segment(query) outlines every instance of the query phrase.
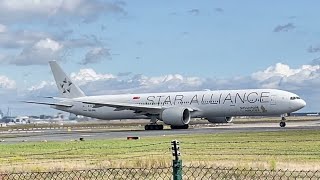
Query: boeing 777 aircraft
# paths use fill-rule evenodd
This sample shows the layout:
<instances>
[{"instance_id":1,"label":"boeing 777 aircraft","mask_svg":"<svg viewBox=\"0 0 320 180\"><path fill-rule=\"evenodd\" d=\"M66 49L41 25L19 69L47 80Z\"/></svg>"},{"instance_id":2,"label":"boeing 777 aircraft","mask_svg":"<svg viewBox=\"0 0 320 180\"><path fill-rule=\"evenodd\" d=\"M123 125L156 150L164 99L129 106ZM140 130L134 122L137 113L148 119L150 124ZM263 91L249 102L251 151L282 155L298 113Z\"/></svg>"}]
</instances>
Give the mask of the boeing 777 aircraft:
<instances>
[{"instance_id":1,"label":"boeing 777 aircraft","mask_svg":"<svg viewBox=\"0 0 320 180\"><path fill-rule=\"evenodd\" d=\"M51 97L59 101L58 103L51 103L28 101L26 102L31 103L49 105L53 108L75 114L107 120L128 119L150 119L150 124L145 126L145 130L159 130L163 129L163 125L156 124L158 120L162 121L173 129L187 129L191 118L201 118L206 119L211 123L228 123L232 121L234 116L262 116L277 115L281 116L280 126L285 128L285 115L303 108L307 103L294 93L281 90L273 89L253 89L231 90L203 91L181 92L154 93L140 94L105 95L97 96L86 96L80 88L74 84L70 78L66 75L56 61L50 61L49 63L57 85L62 97Z\"/></svg>"}]
</instances>

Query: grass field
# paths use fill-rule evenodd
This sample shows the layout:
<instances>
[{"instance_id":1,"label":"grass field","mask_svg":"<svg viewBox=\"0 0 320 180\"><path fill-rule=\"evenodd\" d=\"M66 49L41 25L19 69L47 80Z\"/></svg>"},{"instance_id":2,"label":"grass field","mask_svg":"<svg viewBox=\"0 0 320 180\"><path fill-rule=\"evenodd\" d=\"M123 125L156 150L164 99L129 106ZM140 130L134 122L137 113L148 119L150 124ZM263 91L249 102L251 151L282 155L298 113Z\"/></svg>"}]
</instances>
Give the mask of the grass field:
<instances>
[{"instance_id":1,"label":"grass field","mask_svg":"<svg viewBox=\"0 0 320 180\"><path fill-rule=\"evenodd\" d=\"M139 140L126 140L122 139L62 142L43 142L33 143L27 142L15 144L0 144L0 172L35 171L58 170L75 169L82 169L106 167L166 167L171 166L172 157L170 141L177 138L180 142L183 163L198 165L248 168L289 169L320 170L320 137L318 131L284 131L278 132L265 132L213 134L165 136L143 138Z\"/></svg>"}]
</instances>

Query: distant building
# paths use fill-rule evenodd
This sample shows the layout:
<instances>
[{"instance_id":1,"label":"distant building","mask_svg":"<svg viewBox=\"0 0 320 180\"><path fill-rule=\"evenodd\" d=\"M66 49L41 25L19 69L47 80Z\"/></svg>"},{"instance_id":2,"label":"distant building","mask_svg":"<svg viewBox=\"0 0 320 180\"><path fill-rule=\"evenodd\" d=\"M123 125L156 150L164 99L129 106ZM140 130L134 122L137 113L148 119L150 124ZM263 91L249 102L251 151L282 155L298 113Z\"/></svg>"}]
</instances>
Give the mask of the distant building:
<instances>
[{"instance_id":1,"label":"distant building","mask_svg":"<svg viewBox=\"0 0 320 180\"><path fill-rule=\"evenodd\" d=\"M308 113L307 116L319 116L319 113Z\"/></svg>"},{"instance_id":2,"label":"distant building","mask_svg":"<svg viewBox=\"0 0 320 180\"><path fill-rule=\"evenodd\" d=\"M319 112L308 112L304 113L291 113L291 116L319 116L320 115Z\"/></svg>"},{"instance_id":3,"label":"distant building","mask_svg":"<svg viewBox=\"0 0 320 180\"><path fill-rule=\"evenodd\" d=\"M6 123L13 122L15 118L16 117L4 116L1 121Z\"/></svg>"},{"instance_id":4,"label":"distant building","mask_svg":"<svg viewBox=\"0 0 320 180\"><path fill-rule=\"evenodd\" d=\"M52 119L54 117L47 115L41 115L40 114L39 119L44 120L48 119Z\"/></svg>"},{"instance_id":5,"label":"distant building","mask_svg":"<svg viewBox=\"0 0 320 180\"><path fill-rule=\"evenodd\" d=\"M27 116L16 116L18 117L14 118L13 122L17 124L29 124L30 122L30 118Z\"/></svg>"}]
</instances>

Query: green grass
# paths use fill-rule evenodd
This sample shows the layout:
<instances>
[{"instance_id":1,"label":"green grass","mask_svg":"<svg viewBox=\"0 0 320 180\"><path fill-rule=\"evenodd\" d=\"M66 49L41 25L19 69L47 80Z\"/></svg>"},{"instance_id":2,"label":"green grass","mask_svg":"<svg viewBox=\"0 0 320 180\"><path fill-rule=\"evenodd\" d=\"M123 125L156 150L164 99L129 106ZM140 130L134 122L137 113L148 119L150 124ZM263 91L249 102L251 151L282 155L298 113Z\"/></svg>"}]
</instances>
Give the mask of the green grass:
<instances>
[{"instance_id":1,"label":"green grass","mask_svg":"<svg viewBox=\"0 0 320 180\"><path fill-rule=\"evenodd\" d=\"M241 167L259 167L271 169L286 168L302 169L319 168L320 160L320 137L318 131L301 131L259 132L241 133L209 134L198 134L152 137L143 138L139 140L126 140L122 139L100 140L81 141L71 142L40 142L34 143L28 142L13 144L0 144L0 171L41 170L56 169L78 169L104 167L138 167L171 166L172 155L170 141L177 138L180 142L183 163L188 164Z\"/></svg>"}]
</instances>

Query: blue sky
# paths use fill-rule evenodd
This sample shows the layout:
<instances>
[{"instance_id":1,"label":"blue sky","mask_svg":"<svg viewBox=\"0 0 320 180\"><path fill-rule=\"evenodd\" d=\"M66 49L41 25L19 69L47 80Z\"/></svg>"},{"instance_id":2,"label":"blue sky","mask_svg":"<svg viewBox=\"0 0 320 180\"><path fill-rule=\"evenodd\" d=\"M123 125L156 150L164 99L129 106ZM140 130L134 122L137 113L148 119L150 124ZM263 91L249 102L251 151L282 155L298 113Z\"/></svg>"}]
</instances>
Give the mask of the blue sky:
<instances>
[{"instance_id":1,"label":"blue sky","mask_svg":"<svg viewBox=\"0 0 320 180\"><path fill-rule=\"evenodd\" d=\"M17 99L32 99L42 95L58 95L48 64L48 60L57 60L87 94L102 94L213 89L264 88L276 88L292 91L301 95L309 103L304 111L319 111L317 90L320 85L320 69L319 65L320 51L319 5L318 1L220 1L184 1L180 0L154 1L124 1L80 0L34 1L2 0L0 4L0 77L0 109L5 109L9 106L18 114L38 114L44 112L55 112L46 108L16 103Z\"/></svg>"}]
</instances>

